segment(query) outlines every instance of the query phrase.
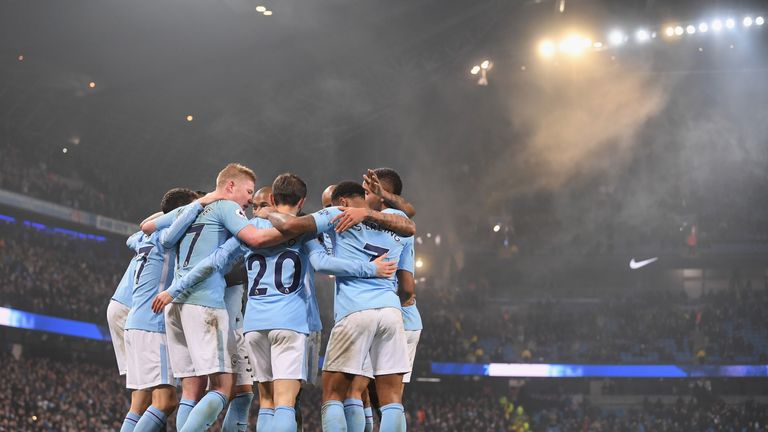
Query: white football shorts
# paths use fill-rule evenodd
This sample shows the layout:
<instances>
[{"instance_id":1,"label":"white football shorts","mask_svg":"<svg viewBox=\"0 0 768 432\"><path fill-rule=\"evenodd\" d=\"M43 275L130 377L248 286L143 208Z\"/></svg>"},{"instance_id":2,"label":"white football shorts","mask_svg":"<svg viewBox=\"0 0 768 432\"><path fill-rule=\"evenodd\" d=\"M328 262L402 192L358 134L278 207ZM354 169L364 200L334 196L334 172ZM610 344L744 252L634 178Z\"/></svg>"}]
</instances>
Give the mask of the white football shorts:
<instances>
[{"instance_id":1,"label":"white football shorts","mask_svg":"<svg viewBox=\"0 0 768 432\"><path fill-rule=\"evenodd\" d=\"M374 378L375 376L409 372L408 351L402 315L400 308L380 308L355 312L343 318L335 324L332 330L326 351L323 368L324 371L342 372ZM370 356L370 367L366 367L366 360Z\"/></svg>"},{"instance_id":2,"label":"white football shorts","mask_svg":"<svg viewBox=\"0 0 768 432\"><path fill-rule=\"evenodd\" d=\"M254 368L254 377L257 382L270 382L280 379L294 379L306 381L307 377L307 361L306 357L307 335L290 330L280 329L273 330L251 331L245 334L248 349Z\"/></svg>"},{"instance_id":3,"label":"white football shorts","mask_svg":"<svg viewBox=\"0 0 768 432\"><path fill-rule=\"evenodd\" d=\"M124 327L130 307L111 299L107 309L107 320L118 368L120 375L125 375L127 372L124 333Z\"/></svg>"},{"instance_id":4,"label":"white football shorts","mask_svg":"<svg viewBox=\"0 0 768 432\"><path fill-rule=\"evenodd\" d=\"M126 357L127 368L126 387L130 389L139 390L149 389L161 385L175 385L174 377L170 365L166 335L158 332L150 332L138 329L130 329L125 331Z\"/></svg>"},{"instance_id":5,"label":"white football shorts","mask_svg":"<svg viewBox=\"0 0 768 432\"><path fill-rule=\"evenodd\" d=\"M410 368L409 372L404 375L403 379L403 383L409 383L411 379L417 346L420 338L421 330L414 330L412 331L405 331L406 335L407 344L409 360Z\"/></svg>"},{"instance_id":6,"label":"white football shorts","mask_svg":"<svg viewBox=\"0 0 768 432\"><path fill-rule=\"evenodd\" d=\"M230 328L227 310L191 304L179 303L172 303L165 308L166 332L169 350L171 366L177 379L192 376L204 376L215 373L234 373L238 366L237 346L235 332Z\"/></svg>"}]
</instances>

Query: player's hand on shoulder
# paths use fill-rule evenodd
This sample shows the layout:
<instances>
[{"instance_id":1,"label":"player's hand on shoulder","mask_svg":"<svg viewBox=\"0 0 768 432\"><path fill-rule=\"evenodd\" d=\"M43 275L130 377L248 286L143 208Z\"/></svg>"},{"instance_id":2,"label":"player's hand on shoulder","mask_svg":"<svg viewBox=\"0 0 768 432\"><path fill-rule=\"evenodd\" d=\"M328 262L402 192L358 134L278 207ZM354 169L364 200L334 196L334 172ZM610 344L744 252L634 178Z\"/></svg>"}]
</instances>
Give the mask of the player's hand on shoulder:
<instances>
[{"instance_id":1,"label":"player's hand on shoulder","mask_svg":"<svg viewBox=\"0 0 768 432\"><path fill-rule=\"evenodd\" d=\"M254 217L257 217L263 219L268 219L269 214L270 214L277 211L274 207L270 206L266 206L258 207L254 206Z\"/></svg>"},{"instance_id":2,"label":"player's hand on shoulder","mask_svg":"<svg viewBox=\"0 0 768 432\"><path fill-rule=\"evenodd\" d=\"M370 210L366 208L340 207L337 208L342 212L334 218L331 222L336 224L336 232L341 233L347 230L353 226L363 222L370 212Z\"/></svg>"},{"instance_id":3,"label":"player's hand on shoulder","mask_svg":"<svg viewBox=\"0 0 768 432\"><path fill-rule=\"evenodd\" d=\"M156 296L152 303L151 308L154 313L161 313L167 305L171 303L173 299L167 291L163 291Z\"/></svg>"},{"instance_id":4,"label":"player's hand on shoulder","mask_svg":"<svg viewBox=\"0 0 768 432\"><path fill-rule=\"evenodd\" d=\"M386 253L376 258L373 262L376 267L376 277L383 278L388 278L392 277L397 270L397 261L385 261L387 255Z\"/></svg>"},{"instance_id":5,"label":"player's hand on shoulder","mask_svg":"<svg viewBox=\"0 0 768 432\"><path fill-rule=\"evenodd\" d=\"M224 199L223 195L219 192L215 191L207 193L204 197L198 198L197 202L202 206L206 206L216 201Z\"/></svg>"}]
</instances>

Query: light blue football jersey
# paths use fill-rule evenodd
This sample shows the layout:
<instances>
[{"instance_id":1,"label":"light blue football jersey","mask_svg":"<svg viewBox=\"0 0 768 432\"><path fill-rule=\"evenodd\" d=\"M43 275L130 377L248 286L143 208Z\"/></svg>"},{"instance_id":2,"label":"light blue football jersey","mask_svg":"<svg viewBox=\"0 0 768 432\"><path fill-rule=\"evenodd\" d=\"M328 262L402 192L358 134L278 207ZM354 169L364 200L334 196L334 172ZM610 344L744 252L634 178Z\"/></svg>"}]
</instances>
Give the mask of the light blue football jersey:
<instances>
[{"instance_id":1,"label":"light blue football jersey","mask_svg":"<svg viewBox=\"0 0 768 432\"><path fill-rule=\"evenodd\" d=\"M235 235L247 225L248 221L241 207L236 202L225 200L220 200L206 206L191 225L187 229L185 234L178 243L177 252L176 278L182 277L192 269L198 263L205 259L230 238ZM224 291L226 284L223 273L214 271L210 276L199 283L195 290L180 295L175 298L173 302L194 304L216 308L225 308L224 297ZM174 225L182 219L178 217Z\"/></svg>"},{"instance_id":2,"label":"light blue football jersey","mask_svg":"<svg viewBox=\"0 0 768 432\"><path fill-rule=\"evenodd\" d=\"M322 329L322 322L320 314L319 307L316 295L314 280L315 274L314 264L307 269L305 277L305 288L304 292L307 304L307 309L309 332L320 332ZM310 255L313 250L328 255L327 251L323 245L316 239L306 243L306 245L310 250Z\"/></svg>"},{"instance_id":3,"label":"light blue football jersey","mask_svg":"<svg viewBox=\"0 0 768 432\"><path fill-rule=\"evenodd\" d=\"M423 328L422 320L415 302L412 306L402 307L403 320L404 324L404 329L407 331L411 331L422 330Z\"/></svg>"},{"instance_id":4,"label":"light blue football jersey","mask_svg":"<svg viewBox=\"0 0 768 432\"><path fill-rule=\"evenodd\" d=\"M412 306L402 307L402 311L405 331L409 331L422 330L423 328L421 317L418 309L415 303ZM415 265L414 267L415 255L413 237L409 237L405 239L405 245L398 264L398 270L403 270L408 271L414 274Z\"/></svg>"},{"instance_id":5,"label":"light blue football jersey","mask_svg":"<svg viewBox=\"0 0 768 432\"><path fill-rule=\"evenodd\" d=\"M135 272L135 261L136 255L130 261L111 299L120 303L130 308L132 303L133 282L132 277ZM134 253L136 248L144 234L140 231L128 237L126 244Z\"/></svg>"},{"instance_id":6,"label":"light blue football jersey","mask_svg":"<svg viewBox=\"0 0 768 432\"><path fill-rule=\"evenodd\" d=\"M174 248L165 248L159 240L166 230L163 229L143 238L136 248L137 255L135 259L136 265L133 281L134 286L132 298L132 306L126 321L125 329L137 329L152 332L165 332L164 314L155 314L151 309L152 302L158 293L166 289L172 282L174 270L175 254Z\"/></svg>"},{"instance_id":7,"label":"light blue football jersey","mask_svg":"<svg viewBox=\"0 0 768 432\"><path fill-rule=\"evenodd\" d=\"M333 218L342 212L336 207L328 207L312 214L319 233L328 233L332 241L332 247L335 257L352 261L371 261L387 252L387 261L396 260L400 263L403 258L401 256L407 243L412 241L412 237L402 237L391 231L383 229L374 224L364 223L356 225L342 233L336 233L332 222ZM351 277L337 277L336 282L336 295L334 307L334 315L336 322L355 311L391 307L400 309L400 302L397 292L396 278L393 276L387 279L379 278L366 279ZM387 209L382 212L396 214L406 217L403 212L393 209ZM402 263L407 266L407 259Z\"/></svg>"},{"instance_id":8,"label":"light blue football jersey","mask_svg":"<svg viewBox=\"0 0 768 432\"><path fill-rule=\"evenodd\" d=\"M244 331L275 329L287 329L305 333L321 326L318 307L315 317L311 313L313 296L308 295L305 282L307 270L311 267L328 274L362 277L375 277L376 267L373 263L337 259L328 255L323 247L310 234L273 247L250 250L235 237L228 240L208 257L196 265L182 277L176 279L167 292L175 298L192 295L200 286L199 281L213 277L214 273L223 275L230 268L233 261L244 255L246 268L248 272L248 299L244 321ZM255 218L248 222L260 229L273 228L268 221Z\"/></svg>"}]
</instances>

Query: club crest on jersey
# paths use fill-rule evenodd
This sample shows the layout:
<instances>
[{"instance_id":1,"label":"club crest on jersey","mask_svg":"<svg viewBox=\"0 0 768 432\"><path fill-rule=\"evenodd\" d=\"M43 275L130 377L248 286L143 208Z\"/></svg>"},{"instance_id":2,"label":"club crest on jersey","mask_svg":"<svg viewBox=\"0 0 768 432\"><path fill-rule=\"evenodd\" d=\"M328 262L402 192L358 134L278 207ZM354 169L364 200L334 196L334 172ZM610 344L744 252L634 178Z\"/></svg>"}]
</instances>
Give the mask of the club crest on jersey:
<instances>
[{"instance_id":1,"label":"club crest on jersey","mask_svg":"<svg viewBox=\"0 0 768 432\"><path fill-rule=\"evenodd\" d=\"M238 208L235 213L236 213L236 215L244 219L248 219L247 218L243 210L244 209Z\"/></svg>"}]
</instances>

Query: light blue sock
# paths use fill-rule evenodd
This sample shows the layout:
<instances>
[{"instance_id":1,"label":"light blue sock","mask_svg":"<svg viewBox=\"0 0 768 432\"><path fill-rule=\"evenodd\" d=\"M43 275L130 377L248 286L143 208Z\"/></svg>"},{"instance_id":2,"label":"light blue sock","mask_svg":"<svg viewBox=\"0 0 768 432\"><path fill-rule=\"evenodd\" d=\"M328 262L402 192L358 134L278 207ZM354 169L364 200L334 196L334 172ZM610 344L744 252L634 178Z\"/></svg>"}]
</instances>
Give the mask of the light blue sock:
<instances>
[{"instance_id":1,"label":"light blue sock","mask_svg":"<svg viewBox=\"0 0 768 432\"><path fill-rule=\"evenodd\" d=\"M346 399L343 404L344 408L344 414L346 419L347 429L348 432L364 432L365 426L365 415L362 400L358 399Z\"/></svg>"},{"instance_id":2,"label":"light blue sock","mask_svg":"<svg viewBox=\"0 0 768 432\"><path fill-rule=\"evenodd\" d=\"M251 392L244 392L236 395L234 399L230 402L222 427L222 432L246 432L248 425L249 413L254 394Z\"/></svg>"},{"instance_id":3,"label":"light blue sock","mask_svg":"<svg viewBox=\"0 0 768 432\"><path fill-rule=\"evenodd\" d=\"M402 404L396 403L388 404L381 407L381 419L380 432L400 432L403 428L404 415L403 417L404 409Z\"/></svg>"},{"instance_id":4,"label":"light blue sock","mask_svg":"<svg viewBox=\"0 0 768 432\"><path fill-rule=\"evenodd\" d=\"M140 420L141 416L133 412L129 412L126 416L123 422L121 427L120 432L133 432L137 423Z\"/></svg>"},{"instance_id":5,"label":"light blue sock","mask_svg":"<svg viewBox=\"0 0 768 432\"><path fill-rule=\"evenodd\" d=\"M227 397L215 390L211 390L201 399L190 413L184 426L180 432L198 432L206 430L214 423L225 406L227 402Z\"/></svg>"},{"instance_id":6,"label":"light blue sock","mask_svg":"<svg viewBox=\"0 0 768 432\"><path fill-rule=\"evenodd\" d=\"M134 432L156 432L165 428L167 417L162 411L151 405L145 412L135 427Z\"/></svg>"},{"instance_id":7,"label":"light blue sock","mask_svg":"<svg viewBox=\"0 0 768 432\"><path fill-rule=\"evenodd\" d=\"M322 428L323 432L347 432L347 427L344 415L344 407L341 401L330 400L322 405Z\"/></svg>"},{"instance_id":8,"label":"light blue sock","mask_svg":"<svg viewBox=\"0 0 768 432\"><path fill-rule=\"evenodd\" d=\"M365 427L364 431L367 432L373 432L374 419L373 416L373 411L371 407L365 407L364 409L365 421Z\"/></svg>"},{"instance_id":9,"label":"light blue sock","mask_svg":"<svg viewBox=\"0 0 768 432\"><path fill-rule=\"evenodd\" d=\"M177 431L181 430L186 422L190 413L197 403L195 400L182 399L179 404L176 417L176 425Z\"/></svg>"},{"instance_id":10,"label":"light blue sock","mask_svg":"<svg viewBox=\"0 0 768 432\"><path fill-rule=\"evenodd\" d=\"M270 432L274 414L274 409L270 408L264 408L259 410L257 421L256 432Z\"/></svg>"},{"instance_id":11,"label":"light blue sock","mask_svg":"<svg viewBox=\"0 0 768 432\"><path fill-rule=\"evenodd\" d=\"M294 408L289 406L279 406L275 408L274 417L271 428L271 432L296 432L297 428L297 423L295 417L296 413Z\"/></svg>"}]
</instances>

